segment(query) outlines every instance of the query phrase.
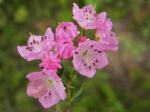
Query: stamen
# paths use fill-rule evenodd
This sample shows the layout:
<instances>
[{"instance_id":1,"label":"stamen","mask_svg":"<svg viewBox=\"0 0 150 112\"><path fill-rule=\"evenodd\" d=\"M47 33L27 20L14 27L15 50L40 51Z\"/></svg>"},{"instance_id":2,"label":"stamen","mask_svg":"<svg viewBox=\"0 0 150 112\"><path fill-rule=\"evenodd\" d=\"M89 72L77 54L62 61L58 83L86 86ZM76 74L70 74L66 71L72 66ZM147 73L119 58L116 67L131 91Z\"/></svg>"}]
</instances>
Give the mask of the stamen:
<instances>
[{"instance_id":1,"label":"stamen","mask_svg":"<svg viewBox=\"0 0 150 112\"><path fill-rule=\"evenodd\" d=\"M45 40L44 39L43 35L41 38L41 41Z\"/></svg>"},{"instance_id":2,"label":"stamen","mask_svg":"<svg viewBox=\"0 0 150 112\"><path fill-rule=\"evenodd\" d=\"M67 44L67 42L63 42L63 44Z\"/></svg>"},{"instance_id":3,"label":"stamen","mask_svg":"<svg viewBox=\"0 0 150 112\"><path fill-rule=\"evenodd\" d=\"M26 50L32 51L32 50L29 46L25 48L27 49Z\"/></svg>"},{"instance_id":4,"label":"stamen","mask_svg":"<svg viewBox=\"0 0 150 112\"><path fill-rule=\"evenodd\" d=\"M67 29L65 25L64 28L65 31Z\"/></svg>"},{"instance_id":5,"label":"stamen","mask_svg":"<svg viewBox=\"0 0 150 112\"><path fill-rule=\"evenodd\" d=\"M98 51L96 48L94 51Z\"/></svg>"},{"instance_id":6,"label":"stamen","mask_svg":"<svg viewBox=\"0 0 150 112\"><path fill-rule=\"evenodd\" d=\"M78 54L77 50L75 53L76 54Z\"/></svg>"},{"instance_id":7,"label":"stamen","mask_svg":"<svg viewBox=\"0 0 150 112\"><path fill-rule=\"evenodd\" d=\"M84 63L84 66L86 66L86 63Z\"/></svg>"},{"instance_id":8,"label":"stamen","mask_svg":"<svg viewBox=\"0 0 150 112\"><path fill-rule=\"evenodd\" d=\"M89 66L89 69L91 69L91 66Z\"/></svg>"},{"instance_id":9,"label":"stamen","mask_svg":"<svg viewBox=\"0 0 150 112\"><path fill-rule=\"evenodd\" d=\"M47 96L45 96L44 99L47 99Z\"/></svg>"},{"instance_id":10,"label":"stamen","mask_svg":"<svg viewBox=\"0 0 150 112\"><path fill-rule=\"evenodd\" d=\"M26 47L26 50L30 50L30 47Z\"/></svg>"},{"instance_id":11,"label":"stamen","mask_svg":"<svg viewBox=\"0 0 150 112\"><path fill-rule=\"evenodd\" d=\"M30 31L30 36L32 36L33 35Z\"/></svg>"},{"instance_id":12,"label":"stamen","mask_svg":"<svg viewBox=\"0 0 150 112\"><path fill-rule=\"evenodd\" d=\"M95 63L92 64L95 66Z\"/></svg>"},{"instance_id":13,"label":"stamen","mask_svg":"<svg viewBox=\"0 0 150 112\"><path fill-rule=\"evenodd\" d=\"M95 45L91 45L92 49L94 46Z\"/></svg>"},{"instance_id":14,"label":"stamen","mask_svg":"<svg viewBox=\"0 0 150 112\"><path fill-rule=\"evenodd\" d=\"M97 63L98 63L98 60L94 61Z\"/></svg>"},{"instance_id":15,"label":"stamen","mask_svg":"<svg viewBox=\"0 0 150 112\"><path fill-rule=\"evenodd\" d=\"M51 96L51 92L47 93L50 95L48 96Z\"/></svg>"},{"instance_id":16,"label":"stamen","mask_svg":"<svg viewBox=\"0 0 150 112\"><path fill-rule=\"evenodd\" d=\"M87 55L88 51L89 50L85 50L82 55L84 56Z\"/></svg>"},{"instance_id":17,"label":"stamen","mask_svg":"<svg viewBox=\"0 0 150 112\"><path fill-rule=\"evenodd\" d=\"M42 66L39 68L44 69L44 67Z\"/></svg>"},{"instance_id":18,"label":"stamen","mask_svg":"<svg viewBox=\"0 0 150 112\"><path fill-rule=\"evenodd\" d=\"M33 43L37 43L36 42L33 38Z\"/></svg>"},{"instance_id":19,"label":"stamen","mask_svg":"<svg viewBox=\"0 0 150 112\"><path fill-rule=\"evenodd\" d=\"M98 53L101 53L103 51L98 51Z\"/></svg>"}]
</instances>

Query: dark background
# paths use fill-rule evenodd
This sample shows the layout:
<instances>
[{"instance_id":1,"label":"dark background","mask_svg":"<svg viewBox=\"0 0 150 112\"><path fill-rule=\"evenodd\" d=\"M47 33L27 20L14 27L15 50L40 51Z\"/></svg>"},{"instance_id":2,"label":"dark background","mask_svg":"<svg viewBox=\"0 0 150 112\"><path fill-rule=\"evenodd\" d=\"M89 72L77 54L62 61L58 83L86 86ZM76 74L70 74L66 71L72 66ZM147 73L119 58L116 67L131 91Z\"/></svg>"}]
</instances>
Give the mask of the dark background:
<instances>
[{"instance_id":1,"label":"dark background","mask_svg":"<svg viewBox=\"0 0 150 112\"><path fill-rule=\"evenodd\" d=\"M99 70L94 78L90 80L84 79L84 90L79 89L79 95L72 104L71 108L73 112L150 112L150 51L149 53L150 45L150 0L0 0L0 112L54 112L55 107L48 110L44 110L40 105L37 100L31 98L26 95L27 79L26 81L25 77L28 73L39 70L38 65L39 61L27 62L21 58L16 49L16 45L24 45L28 38L30 31L34 34L43 34L47 26L52 26L53 32L58 23L58 22L67 21L72 21L72 3L75 2L81 7L89 3L91 3L96 6L97 12L103 11L107 11L109 16L112 20L114 24L114 30L117 34L119 41L119 51L115 52L109 53L109 57L110 63L104 70ZM83 80L83 77L77 76L82 80ZM80 81L76 81L77 84Z\"/></svg>"}]
</instances>

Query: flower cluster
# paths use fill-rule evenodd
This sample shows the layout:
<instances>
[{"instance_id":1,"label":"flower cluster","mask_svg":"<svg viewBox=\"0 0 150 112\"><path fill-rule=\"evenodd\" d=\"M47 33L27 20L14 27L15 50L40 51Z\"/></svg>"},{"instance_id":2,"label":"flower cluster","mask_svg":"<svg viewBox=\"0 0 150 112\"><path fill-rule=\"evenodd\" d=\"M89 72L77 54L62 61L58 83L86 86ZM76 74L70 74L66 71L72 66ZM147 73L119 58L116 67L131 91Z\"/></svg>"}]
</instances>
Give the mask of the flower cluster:
<instances>
[{"instance_id":1,"label":"flower cluster","mask_svg":"<svg viewBox=\"0 0 150 112\"><path fill-rule=\"evenodd\" d=\"M29 41L28 39L27 45L17 47L19 53L22 57L28 61L37 60L37 59L41 60L39 67L43 69L38 72L34 72L27 75L26 77L29 81L27 92L28 96L34 97L34 98L38 99L44 108L49 108L56 104L60 101L65 99L66 95L65 88L62 81L57 74L57 70L62 69L61 60L71 59L74 67L76 71L77 71L82 75L86 77L91 78L95 75L97 69L102 69L108 64L108 60L106 52L109 51L114 51L118 49L118 42L115 33L111 31L113 26L111 20L107 16L106 12L104 12L97 14L93 6L92 5L88 5L80 9L77 4L73 3L73 18L79 25L84 31L89 30L96 30L95 35L95 39L92 40L85 35L80 33L77 26L72 22L61 22L57 27L54 34L49 26L46 31L44 35L38 35L30 34ZM77 40L77 44L75 44L75 40Z\"/></svg>"}]
</instances>

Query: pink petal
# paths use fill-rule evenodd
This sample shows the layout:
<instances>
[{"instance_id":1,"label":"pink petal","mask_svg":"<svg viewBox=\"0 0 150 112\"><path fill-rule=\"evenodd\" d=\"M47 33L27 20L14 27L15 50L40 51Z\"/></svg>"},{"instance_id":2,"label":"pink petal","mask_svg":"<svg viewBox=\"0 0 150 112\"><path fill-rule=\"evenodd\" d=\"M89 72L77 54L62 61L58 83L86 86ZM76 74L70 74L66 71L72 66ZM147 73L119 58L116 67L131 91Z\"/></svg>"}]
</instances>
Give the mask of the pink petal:
<instances>
[{"instance_id":1,"label":"pink petal","mask_svg":"<svg viewBox=\"0 0 150 112\"><path fill-rule=\"evenodd\" d=\"M80 22L84 22L84 15L83 10L79 8L79 6L75 3L73 3L73 18L78 21Z\"/></svg>"},{"instance_id":2,"label":"pink petal","mask_svg":"<svg viewBox=\"0 0 150 112\"><path fill-rule=\"evenodd\" d=\"M31 72L33 73L29 73L26 77L28 80L32 81L41 79L45 77L44 74L43 74L40 72Z\"/></svg>"},{"instance_id":3,"label":"pink petal","mask_svg":"<svg viewBox=\"0 0 150 112\"><path fill-rule=\"evenodd\" d=\"M28 96L35 97L33 98L38 98L42 95L43 95L47 92L47 88L46 85L42 84L44 83L43 80L39 79L41 80L36 80L29 83L27 88L27 92Z\"/></svg>"},{"instance_id":4,"label":"pink petal","mask_svg":"<svg viewBox=\"0 0 150 112\"><path fill-rule=\"evenodd\" d=\"M35 60L36 59L40 59L41 55L39 52L33 52L26 49L28 47L26 46L17 46L17 49L19 53L23 58L28 60L29 61Z\"/></svg>"},{"instance_id":5,"label":"pink petal","mask_svg":"<svg viewBox=\"0 0 150 112\"><path fill-rule=\"evenodd\" d=\"M48 91L46 94L40 97L39 96L39 101L43 107L47 109L48 108L49 108L56 104L60 101L59 97L56 95L54 91Z\"/></svg>"},{"instance_id":6,"label":"pink petal","mask_svg":"<svg viewBox=\"0 0 150 112\"><path fill-rule=\"evenodd\" d=\"M74 48L74 46L72 42L60 43L58 42L56 45L56 51L59 56L64 59L67 59L72 57L72 52Z\"/></svg>"},{"instance_id":7,"label":"pink petal","mask_svg":"<svg viewBox=\"0 0 150 112\"><path fill-rule=\"evenodd\" d=\"M43 37L40 38L43 38L42 45L42 50L44 51L48 51L52 49L55 43L54 42L54 35L50 27L48 27ZM44 38L45 38L45 39L44 40Z\"/></svg>"},{"instance_id":8,"label":"pink petal","mask_svg":"<svg viewBox=\"0 0 150 112\"><path fill-rule=\"evenodd\" d=\"M98 14L97 17L97 24L98 22L97 27L99 28L103 25L106 19L107 15L107 13L106 12L102 12Z\"/></svg>"},{"instance_id":9,"label":"pink petal","mask_svg":"<svg viewBox=\"0 0 150 112\"><path fill-rule=\"evenodd\" d=\"M79 32L76 25L74 23L70 22L61 22L63 23L59 23L58 27L57 25L55 36L56 36L56 41L60 41L58 42L63 41L73 41L73 40L79 33Z\"/></svg>"},{"instance_id":10,"label":"pink petal","mask_svg":"<svg viewBox=\"0 0 150 112\"><path fill-rule=\"evenodd\" d=\"M96 66L97 69L101 69L108 65L108 59L106 53L103 52L98 55L95 55L95 58L97 62L95 62Z\"/></svg>"},{"instance_id":11,"label":"pink petal","mask_svg":"<svg viewBox=\"0 0 150 112\"><path fill-rule=\"evenodd\" d=\"M48 37L50 41L54 41L54 35L50 27L48 27L44 35L45 36L47 36Z\"/></svg>"}]
</instances>

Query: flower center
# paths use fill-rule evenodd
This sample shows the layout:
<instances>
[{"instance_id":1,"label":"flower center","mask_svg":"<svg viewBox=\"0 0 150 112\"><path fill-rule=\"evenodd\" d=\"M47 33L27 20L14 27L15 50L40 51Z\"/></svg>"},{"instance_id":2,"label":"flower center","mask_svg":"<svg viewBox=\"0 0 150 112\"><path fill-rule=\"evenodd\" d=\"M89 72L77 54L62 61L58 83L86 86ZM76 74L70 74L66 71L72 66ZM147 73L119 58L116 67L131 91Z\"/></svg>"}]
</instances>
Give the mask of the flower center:
<instances>
[{"instance_id":1,"label":"flower center","mask_svg":"<svg viewBox=\"0 0 150 112\"><path fill-rule=\"evenodd\" d=\"M52 80L51 79L47 79L47 83L50 87L52 84Z\"/></svg>"},{"instance_id":2,"label":"flower center","mask_svg":"<svg viewBox=\"0 0 150 112\"><path fill-rule=\"evenodd\" d=\"M33 39L28 45L26 49L30 51L36 52L40 52L42 48L41 43L37 40Z\"/></svg>"},{"instance_id":3,"label":"flower center","mask_svg":"<svg viewBox=\"0 0 150 112\"><path fill-rule=\"evenodd\" d=\"M88 54L88 50L84 50L86 51L83 51L82 55L85 56Z\"/></svg>"}]
</instances>

